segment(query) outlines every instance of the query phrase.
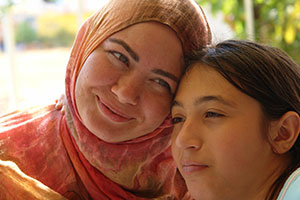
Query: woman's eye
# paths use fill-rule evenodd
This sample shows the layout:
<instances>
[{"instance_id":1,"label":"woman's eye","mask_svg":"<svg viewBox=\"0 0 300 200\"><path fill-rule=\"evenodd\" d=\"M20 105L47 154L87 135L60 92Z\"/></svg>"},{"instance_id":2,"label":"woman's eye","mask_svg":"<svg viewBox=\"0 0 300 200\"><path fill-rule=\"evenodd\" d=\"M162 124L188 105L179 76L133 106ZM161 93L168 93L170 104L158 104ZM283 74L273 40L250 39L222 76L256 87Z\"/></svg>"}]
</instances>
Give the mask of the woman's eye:
<instances>
[{"instance_id":1,"label":"woman's eye","mask_svg":"<svg viewBox=\"0 0 300 200\"><path fill-rule=\"evenodd\" d=\"M168 89L169 92L172 93L170 85L164 80L162 79L155 79L154 81L160 85Z\"/></svg>"},{"instance_id":2,"label":"woman's eye","mask_svg":"<svg viewBox=\"0 0 300 200\"><path fill-rule=\"evenodd\" d=\"M171 119L171 123L174 124L176 124L184 121L184 119L180 117L175 117Z\"/></svg>"},{"instance_id":3,"label":"woman's eye","mask_svg":"<svg viewBox=\"0 0 300 200\"><path fill-rule=\"evenodd\" d=\"M220 117L223 117L225 115L214 112L206 112L205 115L206 118Z\"/></svg>"},{"instance_id":4,"label":"woman's eye","mask_svg":"<svg viewBox=\"0 0 300 200\"><path fill-rule=\"evenodd\" d=\"M116 51L107 51L111 54L116 58L123 63L128 66L129 64L129 59L127 57L120 53Z\"/></svg>"}]
</instances>

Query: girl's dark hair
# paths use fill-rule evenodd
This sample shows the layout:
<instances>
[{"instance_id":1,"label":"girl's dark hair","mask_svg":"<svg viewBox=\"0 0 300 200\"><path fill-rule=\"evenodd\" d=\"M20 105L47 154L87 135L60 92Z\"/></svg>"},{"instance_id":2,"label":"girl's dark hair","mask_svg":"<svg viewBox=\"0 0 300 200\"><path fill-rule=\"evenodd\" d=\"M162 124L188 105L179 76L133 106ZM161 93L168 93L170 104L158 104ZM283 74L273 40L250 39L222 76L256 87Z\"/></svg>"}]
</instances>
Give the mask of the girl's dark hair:
<instances>
[{"instance_id":1,"label":"girl's dark hair","mask_svg":"<svg viewBox=\"0 0 300 200\"><path fill-rule=\"evenodd\" d=\"M277 48L248 41L238 40L227 40L216 45L216 46L204 48L189 58L189 67L194 63L198 63L206 65L215 69L234 86L244 93L255 99L260 103L267 120L274 120L278 119L284 114L289 111L296 111L300 116L300 67L284 52ZM291 162L288 167L274 183L270 189L266 199L273 199L277 196L279 191L290 174L300 166L300 140L299 136L289 152L292 157ZM187 72L190 68L186 68Z\"/></svg>"}]
</instances>

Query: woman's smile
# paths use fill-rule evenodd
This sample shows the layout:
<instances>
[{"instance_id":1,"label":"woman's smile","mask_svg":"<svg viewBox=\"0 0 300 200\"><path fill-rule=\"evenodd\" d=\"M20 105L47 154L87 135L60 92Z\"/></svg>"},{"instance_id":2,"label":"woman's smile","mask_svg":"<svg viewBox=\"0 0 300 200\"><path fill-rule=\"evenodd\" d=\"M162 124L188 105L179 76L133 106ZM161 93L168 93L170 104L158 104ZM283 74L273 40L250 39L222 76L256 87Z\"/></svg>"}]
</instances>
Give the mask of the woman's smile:
<instances>
[{"instance_id":1,"label":"woman's smile","mask_svg":"<svg viewBox=\"0 0 300 200\"><path fill-rule=\"evenodd\" d=\"M187 176L192 175L196 172L203 171L203 170L208 169L208 165L201 163L189 161L183 161L181 164L181 169L182 167L181 174L182 172L184 176Z\"/></svg>"},{"instance_id":2,"label":"woman's smile","mask_svg":"<svg viewBox=\"0 0 300 200\"><path fill-rule=\"evenodd\" d=\"M104 116L106 118L110 120L111 121L119 123L126 122L131 120L135 118L128 116L120 111L112 107L107 105L107 103L105 103L97 96L96 95L98 107L100 111Z\"/></svg>"}]
</instances>

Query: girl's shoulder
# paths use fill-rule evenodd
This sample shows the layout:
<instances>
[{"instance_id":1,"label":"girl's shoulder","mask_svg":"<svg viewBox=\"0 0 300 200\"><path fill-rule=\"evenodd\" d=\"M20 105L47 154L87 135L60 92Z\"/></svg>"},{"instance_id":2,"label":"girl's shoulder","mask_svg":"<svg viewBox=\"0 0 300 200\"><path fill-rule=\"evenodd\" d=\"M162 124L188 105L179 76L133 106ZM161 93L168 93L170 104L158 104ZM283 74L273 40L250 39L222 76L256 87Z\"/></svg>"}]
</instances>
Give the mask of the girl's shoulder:
<instances>
[{"instance_id":1,"label":"girl's shoulder","mask_svg":"<svg viewBox=\"0 0 300 200\"><path fill-rule=\"evenodd\" d=\"M277 200L299 200L300 198L300 168L299 168L293 172L287 180L284 185L281 191Z\"/></svg>"}]
</instances>

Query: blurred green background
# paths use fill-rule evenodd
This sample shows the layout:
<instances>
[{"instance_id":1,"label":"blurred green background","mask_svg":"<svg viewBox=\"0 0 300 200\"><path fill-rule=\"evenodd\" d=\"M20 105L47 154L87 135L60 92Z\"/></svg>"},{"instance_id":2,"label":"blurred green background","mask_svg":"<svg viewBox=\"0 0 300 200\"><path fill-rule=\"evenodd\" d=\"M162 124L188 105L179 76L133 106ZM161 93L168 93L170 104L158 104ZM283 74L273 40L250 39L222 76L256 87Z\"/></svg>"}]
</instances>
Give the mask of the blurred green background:
<instances>
[{"instance_id":1,"label":"blurred green background","mask_svg":"<svg viewBox=\"0 0 300 200\"><path fill-rule=\"evenodd\" d=\"M300 0L252 0L254 19L254 31L255 35L254 37L256 41L272 45L280 48L284 50L300 64ZM248 37L245 30L245 9L243 0L196 0L202 6L208 6L213 14L222 13L224 17L224 22L230 26L234 32L237 38L244 39Z\"/></svg>"},{"instance_id":2,"label":"blurred green background","mask_svg":"<svg viewBox=\"0 0 300 200\"><path fill-rule=\"evenodd\" d=\"M74 40L76 33L78 29L78 13L73 9L66 9L60 12L58 8L63 6L62 4L63 0L41 0L45 5L49 7L42 12L36 12L32 11L26 12L26 8L19 10L23 2L26 2L26 0L0 0L6 3L0 4L0 17L5 15L5 13L9 12L13 14L14 37L15 41L17 47L24 47L29 48L36 47L41 48L58 47L67 47L71 46ZM85 19L92 14L92 11L84 11L83 14L83 19ZM78 2L74 2L75 5Z\"/></svg>"}]
</instances>

